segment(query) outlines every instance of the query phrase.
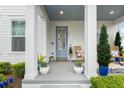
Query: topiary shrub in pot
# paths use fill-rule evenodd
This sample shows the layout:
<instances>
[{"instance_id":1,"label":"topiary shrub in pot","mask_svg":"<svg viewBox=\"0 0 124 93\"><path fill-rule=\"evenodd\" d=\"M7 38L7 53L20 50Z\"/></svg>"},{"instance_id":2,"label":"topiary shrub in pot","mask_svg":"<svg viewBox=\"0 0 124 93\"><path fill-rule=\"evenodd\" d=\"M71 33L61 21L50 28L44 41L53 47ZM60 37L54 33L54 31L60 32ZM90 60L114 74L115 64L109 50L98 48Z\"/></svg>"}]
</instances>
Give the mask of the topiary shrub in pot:
<instances>
[{"instance_id":1,"label":"topiary shrub in pot","mask_svg":"<svg viewBox=\"0 0 124 93\"><path fill-rule=\"evenodd\" d=\"M38 58L39 68L40 73L44 75L48 73L49 71L49 67L48 62L45 61L45 57L44 57L40 55Z\"/></svg>"},{"instance_id":2,"label":"topiary shrub in pot","mask_svg":"<svg viewBox=\"0 0 124 93\"><path fill-rule=\"evenodd\" d=\"M97 46L97 51L98 57L97 61L98 59L99 69L99 73L101 76L105 76L108 75L108 66L110 62L111 56L110 46L108 42L107 28L104 24L101 28L101 31L98 45Z\"/></svg>"},{"instance_id":3,"label":"topiary shrub in pot","mask_svg":"<svg viewBox=\"0 0 124 93\"><path fill-rule=\"evenodd\" d=\"M119 50L119 56L122 56L122 52L121 54L123 48L121 46L121 37L119 31L116 33L116 35L114 43L115 46L118 46ZM121 59L123 58L117 57L116 56L115 61L119 62L123 60Z\"/></svg>"},{"instance_id":4,"label":"topiary shrub in pot","mask_svg":"<svg viewBox=\"0 0 124 93\"><path fill-rule=\"evenodd\" d=\"M74 71L78 74L82 74L80 73L84 72L84 68L82 60L76 60L74 64Z\"/></svg>"}]
</instances>

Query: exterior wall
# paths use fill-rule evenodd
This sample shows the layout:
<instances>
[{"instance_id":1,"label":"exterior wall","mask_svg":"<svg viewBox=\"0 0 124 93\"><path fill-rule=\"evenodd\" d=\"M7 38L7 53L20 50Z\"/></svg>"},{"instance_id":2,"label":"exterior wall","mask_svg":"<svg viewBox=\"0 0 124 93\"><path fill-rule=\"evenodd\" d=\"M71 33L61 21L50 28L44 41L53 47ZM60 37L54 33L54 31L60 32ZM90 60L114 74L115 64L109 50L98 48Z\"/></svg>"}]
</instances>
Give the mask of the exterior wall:
<instances>
[{"instance_id":1,"label":"exterior wall","mask_svg":"<svg viewBox=\"0 0 124 93\"><path fill-rule=\"evenodd\" d=\"M52 21L51 24L51 30L49 34L50 39L49 44L50 47L48 48L50 49L49 53L54 53L54 56L56 56L56 48L55 50L56 46L56 36L55 32L56 30L55 31L56 26L67 26L68 28L68 48L69 50L69 45L72 44L72 46L80 45L82 48L83 50L83 43L82 39L83 41L83 36L81 35L84 35L84 26L83 21ZM51 42L54 42L54 45L51 45Z\"/></svg>"},{"instance_id":2,"label":"exterior wall","mask_svg":"<svg viewBox=\"0 0 124 93\"><path fill-rule=\"evenodd\" d=\"M50 57L49 50L49 43L50 39L49 35L50 31L50 21L48 16L43 6L40 6L40 11L41 9L40 14L40 15L44 20L45 21L46 21L45 25L46 23L46 40L44 41L47 41L43 43L46 43L43 45L47 44L46 45L43 49L43 51L46 51L46 56L47 54L46 58L47 62L49 59L49 55ZM44 48L45 48L45 49L44 50Z\"/></svg>"},{"instance_id":3,"label":"exterior wall","mask_svg":"<svg viewBox=\"0 0 124 93\"><path fill-rule=\"evenodd\" d=\"M77 45L81 45L83 52L84 50L84 22L82 21L51 21L51 30L48 35L49 39L50 37L49 41L50 39L48 46L49 46L48 50L49 48L49 54L54 53L54 56L56 56L56 51L55 47L56 49L56 45L55 36L56 38L55 33L55 27L58 26L68 26L68 48L70 43L71 44L73 45L71 46ZM117 24L113 24L113 21L97 21L97 29L98 33L100 33L101 27L104 23L107 27L108 34L109 36L109 41L110 45L113 45L114 40L117 30L118 32L118 28ZM54 42L54 45L51 45L51 42ZM75 59L75 57L72 58Z\"/></svg>"},{"instance_id":4,"label":"exterior wall","mask_svg":"<svg viewBox=\"0 0 124 93\"><path fill-rule=\"evenodd\" d=\"M56 54L55 55L56 48L55 50L56 45L55 38L55 26L68 26L68 48L70 44L75 45L81 45L81 46L84 51L84 22L82 21L52 21L50 22L48 17L43 7L40 7L43 13L42 13L40 17L38 15L38 55L39 53L45 56L48 55L47 58L48 59L51 55L51 53L54 53L54 57ZM25 6L0 6L0 61L8 61L13 63L25 61L25 54L24 52L20 53L16 53L11 51L11 27L10 20L13 19L18 19L22 18L25 19ZM116 33L118 30L118 26L116 25L124 20L124 17L122 17L118 19L113 21L98 21L97 24L98 33L100 33L100 28L104 23L107 27L109 36L109 41L111 45L113 44ZM54 42L54 45L51 44L51 42ZM45 19L43 18L46 17Z\"/></svg>"},{"instance_id":5,"label":"exterior wall","mask_svg":"<svg viewBox=\"0 0 124 93\"><path fill-rule=\"evenodd\" d=\"M1 17L0 21L0 25L1 23L0 28L0 39L1 43L0 41L1 46L0 49L1 47L0 51L1 55L0 53L0 61L10 61L8 62L12 61L10 62L24 61L24 53L12 53L11 48L11 23L10 25L11 19L16 19L25 18L25 6L0 6L0 19Z\"/></svg>"},{"instance_id":6,"label":"exterior wall","mask_svg":"<svg viewBox=\"0 0 124 93\"><path fill-rule=\"evenodd\" d=\"M46 24L45 19L40 18L40 16L38 16L38 54L43 54L41 55L46 56Z\"/></svg>"},{"instance_id":7,"label":"exterior wall","mask_svg":"<svg viewBox=\"0 0 124 93\"><path fill-rule=\"evenodd\" d=\"M0 6L0 61L7 61L12 63L16 63L20 62L25 61L25 52L12 52L11 49L11 19L23 19L21 18L25 19L25 6ZM45 56L46 56L46 29L45 24L46 26L45 20L41 18L38 15L38 53L40 53Z\"/></svg>"},{"instance_id":8,"label":"exterior wall","mask_svg":"<svg viewBox=\"0 0 124 93\"><path fill-rule=\"evenodd\" d=\"M46 35L46 50L47 54L46 52L47 58L48 61L50 59L48 58L52 55L49 53L50 44L50 40L51 40L50 36L50 32L49 34L51 28L50 27L50 22L51 21L47 20L47 28L46 32L47 30Z\"/></svg>"}]
</instances>

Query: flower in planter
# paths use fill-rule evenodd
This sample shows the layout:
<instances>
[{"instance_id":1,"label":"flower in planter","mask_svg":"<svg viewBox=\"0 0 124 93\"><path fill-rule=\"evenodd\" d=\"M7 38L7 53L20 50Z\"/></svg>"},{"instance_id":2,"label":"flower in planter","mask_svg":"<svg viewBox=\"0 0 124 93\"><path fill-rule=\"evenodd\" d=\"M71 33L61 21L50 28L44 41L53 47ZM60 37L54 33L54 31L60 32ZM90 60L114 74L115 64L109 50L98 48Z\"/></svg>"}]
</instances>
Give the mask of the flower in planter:
<instances>
[{"instance_id":1,"label":"flower in planter","mask_svg":"<svg viewBox=\"0 0 124 93\"><path fill-rule=\"evenodd\" d=\"M45 57L40 55L39 57L38 55L38 62L41 67L47 67L48 64L49 63L45 61Z\"/></svg>"},{"instance_id":2,"label":"flower in planter","mask_svg":"<svg viewBox=\"0 0 124 93\"><path fill-rule=\"evenodd\" d=\"M76 60L74 64L75 64L74 67L74 71L78 74L84 73L84 68L82 60Z\"/></svg>"},{"instance_id":3,"label":"flower in planter","mask_svg":"<svg viewBox=\"0 0 124 93\"><path fill-rule=\"evenodd\" d=\"M45 58L45 57L40 55L38 58L39 70L41 74L47 74L49 71L49 67L48 63Z\"/></svg>"}]
</instances>

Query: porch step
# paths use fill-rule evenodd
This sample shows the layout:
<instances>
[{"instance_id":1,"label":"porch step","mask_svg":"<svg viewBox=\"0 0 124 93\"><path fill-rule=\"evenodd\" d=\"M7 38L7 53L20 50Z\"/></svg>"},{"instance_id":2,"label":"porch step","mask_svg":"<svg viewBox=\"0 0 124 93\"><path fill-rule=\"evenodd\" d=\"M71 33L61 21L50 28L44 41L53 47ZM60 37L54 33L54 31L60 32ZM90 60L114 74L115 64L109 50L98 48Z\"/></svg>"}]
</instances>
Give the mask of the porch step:
<instances>
[{"instance_id":1,"label":"porch step","mask_svg":"<svg viewBox=\"0 0 124 93\"><path fill-rule=\"evenodd\" d=\"M48 81L34 80L23 80L22 83L22 85L30 85L31 87L31 84L33 88L33 85L36 85L40 88L85 88L90 87L90 81L89 80L75 81Z\"/></svg>"},{"instance_id":2,"label":"porch step","mask_svg":"<svg viewBox=\"0 0 124 93\"><path fill-rule=\"evenodd\" d=\"M66 85L62 85L61 83L61 85L57 85L53 84L55 85L42 85L41 88L82 88L84 86L80 85L68 85L70 84Z\"/></svg>"}]
</instances>

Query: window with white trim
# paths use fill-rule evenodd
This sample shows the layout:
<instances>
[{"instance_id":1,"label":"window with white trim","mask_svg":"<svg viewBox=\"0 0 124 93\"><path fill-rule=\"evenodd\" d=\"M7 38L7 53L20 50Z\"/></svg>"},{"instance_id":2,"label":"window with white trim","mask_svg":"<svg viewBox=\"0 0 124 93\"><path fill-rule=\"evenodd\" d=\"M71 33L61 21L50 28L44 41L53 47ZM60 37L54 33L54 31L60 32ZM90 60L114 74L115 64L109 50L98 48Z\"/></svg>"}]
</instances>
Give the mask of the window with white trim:
<instances>
[{"instance_id":1,"label":"window with white trim","mask_svg":"<svg viewBox=\"0 0 124 93\"><path fill-rule=\"evenodd\" d=\"M12 34L12 51L15 52L24 52L25 50L25 21L17 21L13 20L15 21L11 21L11 26L12 30L11 28Z\"/></svg>"}]
</instances>

